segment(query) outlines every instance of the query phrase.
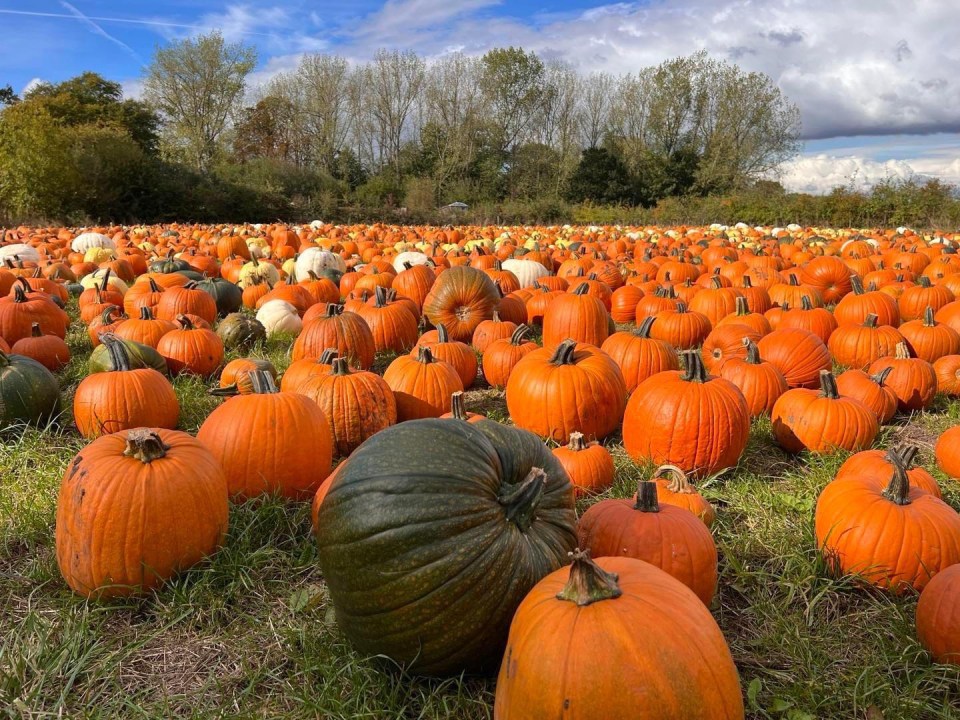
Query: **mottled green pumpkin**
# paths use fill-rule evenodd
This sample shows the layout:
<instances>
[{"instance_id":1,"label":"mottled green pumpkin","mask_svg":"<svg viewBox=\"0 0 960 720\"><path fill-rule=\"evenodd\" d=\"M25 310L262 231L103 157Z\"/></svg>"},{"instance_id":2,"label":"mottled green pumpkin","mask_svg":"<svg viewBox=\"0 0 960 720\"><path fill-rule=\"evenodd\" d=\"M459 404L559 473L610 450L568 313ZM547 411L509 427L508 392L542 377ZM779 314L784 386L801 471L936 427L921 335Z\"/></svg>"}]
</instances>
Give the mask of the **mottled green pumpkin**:
<instances>
[{"instance_id":1,"label":"mottled green pumpkin","mask_svg":"<svg viewBox=\"0 0 960 720\"><path fill-rule=\"evenodd\" d=\"M130 369L150 368L167 375L168 371L166 362L162 355L154 348L132 340L122 339L111 333L106 333L100 336L102 344L95 348L88 359L88 369L90 374L105 372L113 372L119 370L109 350L108 345L113 342L121 342L126 347Z\"/></svg>"},{"instance_id":2,"label":"mottled green pumpkin","mask_svg":"<svg viewBox=\"0 0 960 720\"><path fill-rule=\"evenodd\" d=\"M150 272L167 274L190 269L190 265L183 259L175 258L171 255L153 261L149 263L148 268Z\"/></svg>"},{"instance_id":3,"label":"mottled green pumpkin","mask_svg":"<svg viewBox=\"0 0 960 720\"><path fill-rule=\"evenodd\" d=\"M239 310L242 305L242 291L237 285L222 278L208 278L199 281L196 286L211 295L215 301L218 315L222 317Z\"/></svg>"},{"instance_id":4,"label":"mottled green pumpkin","mask_svg":"<svg viewBox=\"0 0 960 720\"><path fill-rule=\"evenodd\" d=\"M514 612L530 588L546 575L566 564L576 542L573 487L559 462L534 434L486 420L474 423L427 419L406 422L386 429L370 438L342 465L319 509L317 523L319 558L342 632L363 653L385 657L418 674L444 676L497 669Z\"/></svg>"},{"instance_id":5,"label":"mottled green pumpkin","mask_svg":"<svg viewBox=\"0 0 960 720\"><path fill-rule=\"evenodd\" d=\"M223 342L226 349L248 349L260 342L266 342L266 331L263 325L253 317L242 313L231 313L220 322L216 331Z\"/></svg>"},{"instance_id":6,"label":"mottled green pumpkin","mask_svg":"<svg viewBox=\"0 0 960 720\"><path fill-rule=\"evenodd\" d=\"M59 405L59 385L55 376L45 367L31 358L12 354L8 355L0 351L0 429L22 423L43 424L58 415Z\"/></svg>"}]
</instances>

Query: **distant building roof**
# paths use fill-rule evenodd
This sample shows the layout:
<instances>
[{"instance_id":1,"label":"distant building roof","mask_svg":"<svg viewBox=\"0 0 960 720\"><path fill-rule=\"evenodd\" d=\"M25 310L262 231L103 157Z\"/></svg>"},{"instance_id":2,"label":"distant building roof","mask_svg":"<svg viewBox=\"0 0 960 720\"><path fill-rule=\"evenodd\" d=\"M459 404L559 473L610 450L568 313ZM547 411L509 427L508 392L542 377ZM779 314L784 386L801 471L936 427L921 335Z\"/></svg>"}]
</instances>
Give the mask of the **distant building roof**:
<instances>
[{"instance_id":1,"label":"distant building roof","mask_svg":"<svg viewBox=\"0 0 960 720\"><path fill-rule=\"evenodd\" d=\"M466 210L469 206L465 203L459 201L455 201L443 207L449 209Z\"/></svg>"}]
</instances>

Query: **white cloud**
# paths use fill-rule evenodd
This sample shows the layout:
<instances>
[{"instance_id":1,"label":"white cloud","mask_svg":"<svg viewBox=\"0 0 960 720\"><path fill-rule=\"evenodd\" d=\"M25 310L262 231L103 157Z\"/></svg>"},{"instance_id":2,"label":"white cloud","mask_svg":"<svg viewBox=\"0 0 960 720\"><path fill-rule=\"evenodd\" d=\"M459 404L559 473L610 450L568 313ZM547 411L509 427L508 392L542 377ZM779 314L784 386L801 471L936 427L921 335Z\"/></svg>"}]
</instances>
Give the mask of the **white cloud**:
<instances>
[{"instance_id":1,"label":"white cloud","mask_svg":"<svg viewBox=\"0 0 960 720\"><path fill-rule=\"evenodd\" d=\"M882 161L856 155L839 156L826 154L804 156L784 164L779 179L788 191L820 194L828 192L837 186L865 189L885 180L898 180L936 178L952 183L960 183L960 158L946 158L930 157L905 160L893 159Z\"/></svg>"},{"instance_id":2,"label":"white cloud","mask_svg":"<svg viewBox=\"0 0 960 720\"><path fill-rule=\"evenodd\" d=\"M22 97L40 85L46 82L44 79L38 77L34 77L24 86L20 92L20 96Z\"/></svg>"}]
</instances>

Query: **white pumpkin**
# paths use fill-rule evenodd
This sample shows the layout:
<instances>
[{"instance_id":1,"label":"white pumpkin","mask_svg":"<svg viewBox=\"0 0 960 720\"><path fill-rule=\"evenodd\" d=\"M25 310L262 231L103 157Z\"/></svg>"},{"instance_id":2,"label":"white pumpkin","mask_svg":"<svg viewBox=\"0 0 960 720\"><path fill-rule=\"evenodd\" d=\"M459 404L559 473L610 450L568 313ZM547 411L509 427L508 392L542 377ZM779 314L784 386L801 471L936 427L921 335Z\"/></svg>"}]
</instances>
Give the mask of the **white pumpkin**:
<instances>
[{"instance_id":1,"label":"white pumpkin","mask_svg":"<svg viewBox=\"0 0 960 720\"><path fill-rule=\"evenodd\" d=\"M109 249L115 252L116 246L112 239L105 235L99 233L89 232L85 232L74 238L71 244L71 248L74 252L85 253L90 249L96 247Z\"/></svg>"},{"instance_id":2,"label":"white pumpkin","mask_svg":"<svg viewBox=\"0 0 960 720\"><path fill-rule=\"evenodd\" d=\"M31 262L38 263L40 259L39 253L34 247L21 243L0 247L0 264L4 260L8 258L12 260L16 258L24 262Z\"/></svg>"},{"instance_id":3,"label":"white pumpkin","mask_svg":"<svg viewBox=\"0 0 960 720\"><path fill-rule=\"evenodd\" d=\"M344 259L338 254L316 247L309 247L298 255L295 266L297 277L303 278L310 277L311 270L315 275L319 275L326 269L336 270L342 273L347 271Z\"/></svg>"},{"instance_id":4,"label":"white pumpkin","mask_svg":"<svg viewBox=\"0 0 960 720\"><path fill-rule=\"evenodd\" d=\"M269 262L252 261L242 265L239 275L238 286L243 287L261 282L267 282L272 286L276 284L280 281L280 274L277 268Z\"/></svg>"},{"instance_id":5,"label":"white pumpkin","mask_svg":"<svg viewBox=\"0 0 960 720\"><path fill-rule=\"evenodd\" d=\"M90 289L102 284L103 277L109 272L109 268L101 268L85 276L80 280L80 284L86 289ZM122 294L120 295L125 295L128 289L128 285L126 283L111 272L107 281L110 286Z\"/></svg>"},{"instance_id":6,"label":"white pumpkin","mask_svg":"<svg viewBox=\"0 0 960 720\"><path fill-rule=\"evenodd\" d=\"M399 253L393 261L393 267L397 273L402 272L406 267L406 263L411 266L420 265L428 265L432 262L427 255L421 252L409 251Z\"/></svg>"},{"instance_id":7,"label":"white pumpkin","mask_svg":"<svg viewBox=\"0 0 960 720\"><path fill-rule=\"evenodd\" d=\"M298 334L302 327L302 321L295 307L284 300L276 299L264 303L257 312L256 318L264 327L268 336L278 333L287 333Z\"/></svg>"},{"instance_id":8,"label":"white pumpkin","mask_svg":"<svg viewBox=\"0 0 960 720\"><path fill-rule=\"evenodd\" d=\"M549 275L550 273L542 264L536 261L513 258L502 261L502 268L511 272L516 276L522 288L532 287L539 278Z\"/></svg>"}]
</instances>

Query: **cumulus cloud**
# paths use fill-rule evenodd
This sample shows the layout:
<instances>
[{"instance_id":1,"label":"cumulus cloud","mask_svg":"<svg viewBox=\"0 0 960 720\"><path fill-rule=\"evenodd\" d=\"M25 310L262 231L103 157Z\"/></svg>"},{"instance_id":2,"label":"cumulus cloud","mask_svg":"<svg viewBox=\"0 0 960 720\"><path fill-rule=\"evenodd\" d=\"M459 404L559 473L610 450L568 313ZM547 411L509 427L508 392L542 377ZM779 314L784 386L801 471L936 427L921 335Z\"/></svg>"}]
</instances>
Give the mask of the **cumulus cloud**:
<instances>
[{"instance_id":1,"label":"cumulus cloud","mask_svg":"<svg viewBox=\"0 0 960 720\"><path fill-rule=\"evenodd\" d=\"M934 157L905 160L893 159L882 161L856 155L838 156L823 153L801 157L784 164L778 179L788 191L819 194L826 193L837 187L847 187L860 190L868 188L882 181L935 178L954 183L960 183L960 158L940 158Z\"/></svg>"}]
</instances>

